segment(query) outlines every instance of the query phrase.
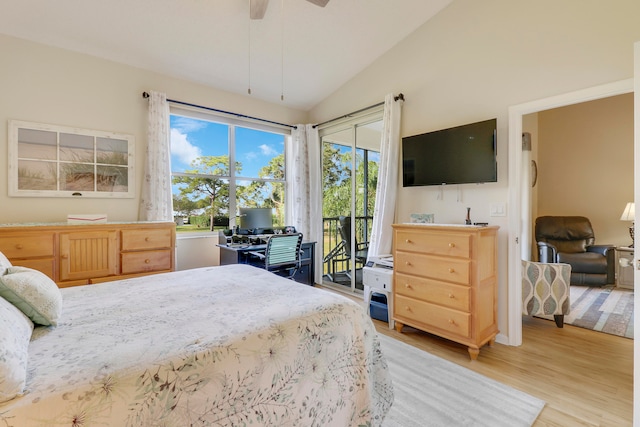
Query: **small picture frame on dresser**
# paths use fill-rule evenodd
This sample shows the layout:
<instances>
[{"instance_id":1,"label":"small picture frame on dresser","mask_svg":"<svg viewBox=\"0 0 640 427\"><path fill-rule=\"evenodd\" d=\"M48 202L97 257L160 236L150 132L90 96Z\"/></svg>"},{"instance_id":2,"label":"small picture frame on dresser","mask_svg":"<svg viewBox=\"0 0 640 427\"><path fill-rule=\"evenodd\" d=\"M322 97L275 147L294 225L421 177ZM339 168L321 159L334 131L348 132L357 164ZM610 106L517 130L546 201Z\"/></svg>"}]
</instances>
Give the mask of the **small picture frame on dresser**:
<instances>
[{"instance_id":1,"label":"small picture frame on dresser","mask_svg":"<svg viewBox=\"0 0 640 427\"><path fill-rule=\"evenodd\" d=\"M413 213L415 214L410 214L410 223L434 223L434 214L432 213Z\"/></svg>"}]
</instances>

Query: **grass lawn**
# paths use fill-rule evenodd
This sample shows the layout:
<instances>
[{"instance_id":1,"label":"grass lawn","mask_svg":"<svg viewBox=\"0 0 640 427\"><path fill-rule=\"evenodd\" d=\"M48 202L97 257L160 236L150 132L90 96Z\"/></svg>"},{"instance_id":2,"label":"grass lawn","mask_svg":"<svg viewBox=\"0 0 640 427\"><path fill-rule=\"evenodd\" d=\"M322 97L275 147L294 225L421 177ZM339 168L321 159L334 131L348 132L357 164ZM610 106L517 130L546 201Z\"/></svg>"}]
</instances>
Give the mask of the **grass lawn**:
<instances>
[{"instance_id":1,"label":"grass lawn","mask_svg":"<svg viewBox=\"0 0 640 427\"><path fill-rule=\"evenodd\" d=\"M182 225L176 226L176 233L193 232L208 232L210 228L206 227L199 227L195 225L188 224ZM222 230L225 228L223 227L216 227L213 232L217 232L218 230Z\"/></svg>"}]
</instances>

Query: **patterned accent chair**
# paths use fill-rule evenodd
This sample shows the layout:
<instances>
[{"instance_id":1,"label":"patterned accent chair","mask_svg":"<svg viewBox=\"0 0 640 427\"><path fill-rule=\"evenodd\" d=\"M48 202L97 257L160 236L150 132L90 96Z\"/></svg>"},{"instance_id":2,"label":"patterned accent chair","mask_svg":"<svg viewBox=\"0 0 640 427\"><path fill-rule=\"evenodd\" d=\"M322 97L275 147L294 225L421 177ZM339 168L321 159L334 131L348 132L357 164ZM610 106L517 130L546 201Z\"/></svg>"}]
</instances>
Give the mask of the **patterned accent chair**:
<instances>
[{"instance_id":1,"label":"patterned accent chair","mask_svg":"<svg viewBox=\"0 0 640 427\"><path fill-rule=\"evenodd\" d=\"M565 315L570 313L570 287L571 265L562 263L541 263L522 260L522 307L524 315L545 316L553 315L557 328L563 328Z\"/></svg>"}]
</instances>

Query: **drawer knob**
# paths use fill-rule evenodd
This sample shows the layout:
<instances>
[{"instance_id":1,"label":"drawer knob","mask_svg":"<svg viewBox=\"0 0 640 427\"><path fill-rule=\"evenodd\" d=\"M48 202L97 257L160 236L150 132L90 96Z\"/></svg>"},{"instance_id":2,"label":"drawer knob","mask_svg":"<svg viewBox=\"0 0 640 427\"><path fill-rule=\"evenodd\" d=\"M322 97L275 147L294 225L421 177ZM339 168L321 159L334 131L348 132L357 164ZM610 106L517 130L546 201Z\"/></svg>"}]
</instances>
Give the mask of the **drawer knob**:
<instances>
[{"instance_id":1,"label":"drawer knob","mask_svg":"<svg viewBox=\"0 0 640 427\"><path fill-rule=\"evenodd\" d=\"M449 243L449 247L451 248L455 248L456 244L455 246L455 243Z\"/></svg>"},{"instance_id":2,"label":"drawer knob","mask_svg":"<svg viewBox=\"0 0 640 427\"><path fill-rule=\"evenodd\" d=\"M150 259L145 259L144 263L145 261L145 264L149 264L150 263Z\"/></svg>"},{"instance_id":3,"label":"drawer knob","mask_svg":"<svg viewBox=\"0 0 640 427\"><path fill-rule=\"evenodd\" d=\"M149 237L145 237L145 241L148 242L150 241L150 238Z\"/></svg>"},{"instance_id":4,"label":"drawer knob","mask_svg":"<svg viewBox=\"0 0 640 427\"><path fill-rule=\"evenodd\" d=\"M405 306L405 310L409 312L411 312L411 307L407 306Z\"/></svg>"},{"instance_id":5,"label":"drawer knob","mask_svg":"<svg viewBox=\"0 0 640 427\"><path fill-rule=\"evenodd\" d=\"M451 293L449 293L448 296L450 299L454 299L455 298L453 294Z\"/></svg>"},{"instance_id":6,"label":"drawer knob","mask_svg":"<svg viewBox=\"0 0 640 427\"><path fill-rule=\"evenodd\" d=\"M408 283L406 283L405 286L408 290L409 289L411 288L411 285Z\"/></svg>"},{"instance_id":7,"label":"drawer knob","mask_svg":"<svg viewBox=\"0 0 640 427\"><path fill-rule=\"evenodd\" d=\"M410 244L411 243L413 242L409 239L406 239L405 242Z\"/></svg>"},{"instance_id":8,"label":"drawer knob","mask_svg":"<svg viewBox=\"0 0 640 427\"><path fill-rule=\"evenodd\" d=\"M449 273L453 273L456 271L452 268L449 268Z\"/></svg>"},{"instance_id":9,"label":"drawer knob","mask_svg":"<svg viewBox=\"0 0 640 427\"><path fill-rule=\"evenodd\" d=\"M449 319L449 324L454 325L455 325L455 321L453 319Z\"/></svg>"},{"instance_id":10,"label":"drawer knob","mask_svg":"<svg viewBox=\"0 0 640 427\"><path fill-rule=\"evenodd\" d=\"M408 266L411 266L412 265L411 262L407 261L404 263Z\"/></svg>"},{"instance_id":11,"label":"drawer knob","mask_svg":"<svg viewBox=\"0 0 640 427\"><path fill-rule=\"evenodd\" d=\"M61 257L63 259L68 259L69 257L69 255L67 254L62 254Z\"/></svg>"},{"instance_id":12,"label":"drawer knob","mask_svg":"<svg viewBox=\"0 0 640 427\"><path fill-rule=\"evenodd\" d=\"M20 250L23 249L23 245L21 244L17 244L16 247L16 249Z\"/></svg>"}]
</instances>

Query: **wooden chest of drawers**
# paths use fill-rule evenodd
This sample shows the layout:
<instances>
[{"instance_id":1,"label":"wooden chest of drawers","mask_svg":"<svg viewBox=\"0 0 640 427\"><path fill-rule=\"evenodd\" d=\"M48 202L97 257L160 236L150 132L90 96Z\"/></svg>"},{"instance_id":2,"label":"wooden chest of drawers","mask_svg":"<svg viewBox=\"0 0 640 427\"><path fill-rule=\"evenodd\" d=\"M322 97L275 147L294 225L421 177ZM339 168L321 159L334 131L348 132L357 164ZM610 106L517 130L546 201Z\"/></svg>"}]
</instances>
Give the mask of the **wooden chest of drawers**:
<instances>
[{"instance_id":1,"label":"wooden chest of drawers","mask_svg":"<svg viewBox=\"0 0 640 427\"><path fill-rule=\"evenodd\" d=\"M137 223L125 223L78 225L23 225L0 226L0 252L4 253L13 264L32 268L42 271L50 277L61 287L89 284L148 274L171 271L175 269L175 224L171 222L141 222Z\"/></svg>"},{"instance_id":2,"label":"wooden chest of drawers","mask_svg":"<svg viewBox=\"0 0 640 427\"><path fill-rule=\"evenodd\" d=\"M456 226L413 224L395 224L394 228L394 317L396 328L400 332L405 324L419 329L467 345L471 359L476 359L482 346L487 343L493 343L498 332L497 325L497 227Z\"/></svg>"}]
</instances>

